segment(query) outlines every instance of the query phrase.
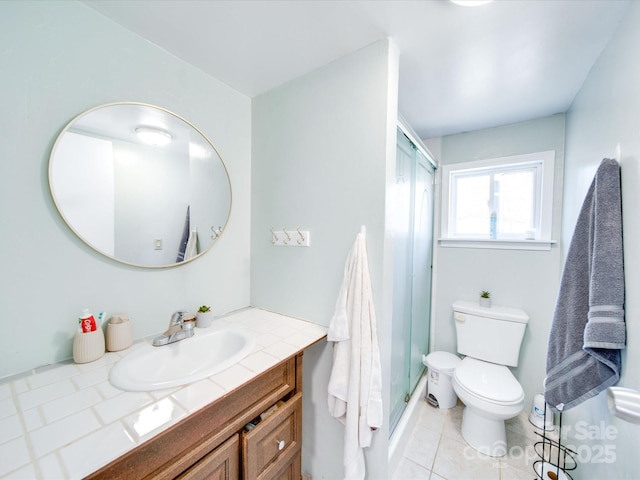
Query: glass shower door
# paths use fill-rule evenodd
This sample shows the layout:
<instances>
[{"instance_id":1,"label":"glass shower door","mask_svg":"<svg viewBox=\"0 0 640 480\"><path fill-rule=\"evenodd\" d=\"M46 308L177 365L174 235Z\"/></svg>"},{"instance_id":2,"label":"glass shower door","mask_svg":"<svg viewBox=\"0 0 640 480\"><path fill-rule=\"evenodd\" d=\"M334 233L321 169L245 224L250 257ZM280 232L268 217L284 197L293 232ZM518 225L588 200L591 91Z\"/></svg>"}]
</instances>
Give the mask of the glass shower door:
<instances>
[{"instance_id":1,"label":"glass shower door","mask_svg":"<svg viewBox=\"0 0 640 480\"><path fill-rule=\"evenodd\" d=\"M414 187L413 261L412 266L412 300L411 323L411 354L409 372L410 393L414 391L425 368L422 361L422 355L427 353L429 340L431 303L433 243L433 210L434 188L434 169L422 153L416 149L416 165Z\"/></svg>"},{"instance_id":2,"label":"glass shower door","mask_svg":"<svg viewBox=\"0 0 640 480\"><path fill-rule=\"evenodd\" d=\"M394 280L392 331L391 345L390 434L395 428L404 411L407 402L415 388L425 368L422 362L422 354L427 352L429 336L431 288L433 193L433 169L426 158L399 129L398 132L396 166L396 178L394 196L394 217L392 227L393 238Z\"/></svg>"}]
</instances>

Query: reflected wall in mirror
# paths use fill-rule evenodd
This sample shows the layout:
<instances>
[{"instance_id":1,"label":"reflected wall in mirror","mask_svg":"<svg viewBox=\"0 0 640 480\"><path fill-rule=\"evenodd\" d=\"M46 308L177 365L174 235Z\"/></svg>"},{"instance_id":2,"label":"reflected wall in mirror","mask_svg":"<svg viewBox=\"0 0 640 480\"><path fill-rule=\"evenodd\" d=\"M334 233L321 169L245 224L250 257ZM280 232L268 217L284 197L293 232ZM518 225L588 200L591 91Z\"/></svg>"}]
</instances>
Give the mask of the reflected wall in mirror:
<instances>
[{"instance_id":1,"label":"reflected wall in mirror","mask_svg":"<svg viewBox=\"0 0 640 480\"><path fill-rule=\"evenodd\" d=\"M102 254L124 263L147 267L164 267L178 265L196 258L211 248L226 226L231 207L231 185L225 165L214 146L195 126L172 112L159 107L138 103L114 103L96 107L79 115L66 126L55 142L49 162L49 182L54 201L62 217L73 231L87 244Z\"/></svg>"}]
</instances>

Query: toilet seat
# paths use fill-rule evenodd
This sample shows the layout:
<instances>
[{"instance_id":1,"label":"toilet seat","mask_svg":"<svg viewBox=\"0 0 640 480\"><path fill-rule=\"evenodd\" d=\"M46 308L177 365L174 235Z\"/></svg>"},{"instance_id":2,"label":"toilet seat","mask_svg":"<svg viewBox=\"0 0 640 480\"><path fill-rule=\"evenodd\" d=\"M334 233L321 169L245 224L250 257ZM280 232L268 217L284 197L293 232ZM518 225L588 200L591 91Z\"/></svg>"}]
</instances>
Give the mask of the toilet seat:
<instances>
[{"instance_id":1,"label":"toilet seat","mask_svg":"<svg viewBox=\"0 0 640 480\"><path fill-rule=\"evenodd\" d=\"M522 387L507 367L503 365L499 365L486 362L469 357L465 357L460 363L454 371L454 378L459 388L463 389L467 394L485 401L500 405L514 405L524 401L524 392Z\"/></svg>"}]
</instances>

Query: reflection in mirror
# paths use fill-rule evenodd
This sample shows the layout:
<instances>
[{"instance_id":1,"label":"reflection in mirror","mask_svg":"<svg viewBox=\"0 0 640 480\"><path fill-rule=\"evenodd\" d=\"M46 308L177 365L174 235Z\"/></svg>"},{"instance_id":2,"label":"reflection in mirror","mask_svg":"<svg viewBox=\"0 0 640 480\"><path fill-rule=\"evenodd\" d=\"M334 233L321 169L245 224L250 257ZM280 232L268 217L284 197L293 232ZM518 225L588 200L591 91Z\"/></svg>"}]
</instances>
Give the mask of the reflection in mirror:
<instances>
[{"instance_id":1,"label":"reflection in mirror","mask_svg":"<svg viewBox=\"0 0 640 480\"><path fill-rule=\"evenodd\" d=\"M97 251L121 262L140 266L157 267L176 265L193 259L210 249L222 232L229 217L231 205L231 186L225 165L213 145L196 127L175 114L159 107L136 103L115 103L97 107L80 115L70 122L57 139L50 156L49 179L53 199L60 213L69 226L80 238Z\"/></svg>"}]
</instances>

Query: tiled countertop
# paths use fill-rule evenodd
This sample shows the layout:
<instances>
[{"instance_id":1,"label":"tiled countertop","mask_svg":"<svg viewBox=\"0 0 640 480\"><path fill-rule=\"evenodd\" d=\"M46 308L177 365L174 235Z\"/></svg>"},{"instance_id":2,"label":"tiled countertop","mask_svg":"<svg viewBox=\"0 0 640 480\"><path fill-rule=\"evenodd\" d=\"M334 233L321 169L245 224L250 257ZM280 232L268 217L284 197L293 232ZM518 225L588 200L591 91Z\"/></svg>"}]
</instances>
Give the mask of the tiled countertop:
<instances>
[{"instance_id":1,"label":"tiled countertop","mask_svg":"<svg viewBox=\"0 0 640 480\"><path fill-rule=\"evenodd\" d=\"M234 366L200 381L174 389L145 392L126 392L113 387L108 380L109 368L130 351L108 352L101 359L85 364L63 363L46 367L28 375L12 377L0 385L0 479L63 479L80 478L94 471L283 360L299 352L324 337L328 331L325 327L260 309L248 308L217 318L209 329L231 326L252 332L256 338L256 345L250 354Z\"/></svg>"}]
</instances>

